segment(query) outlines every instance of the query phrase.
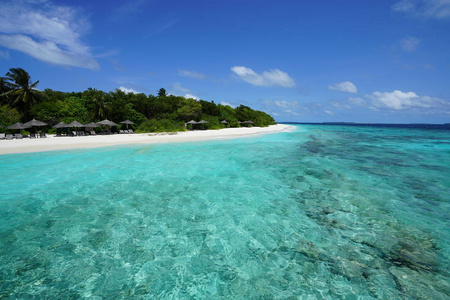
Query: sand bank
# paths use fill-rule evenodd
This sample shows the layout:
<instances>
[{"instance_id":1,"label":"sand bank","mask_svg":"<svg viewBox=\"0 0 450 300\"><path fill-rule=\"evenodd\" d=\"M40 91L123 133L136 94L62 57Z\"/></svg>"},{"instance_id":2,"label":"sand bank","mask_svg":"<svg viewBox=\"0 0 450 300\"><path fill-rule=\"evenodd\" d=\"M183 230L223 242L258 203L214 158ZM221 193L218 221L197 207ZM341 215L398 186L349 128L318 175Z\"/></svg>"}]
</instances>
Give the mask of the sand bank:
<instances>
[{"instance_id":1,"label":"sand bank","mask_svg":"<svg viewBox=\"0 0 450 300\"><path fill-rule=\"evenodd\" d=\"M174 134L125 134L105 135L91 136L69 137L57 137L50 135L46 138L41 138L33 139L27 138L16 140L0 140L0 154L24 153L48 151L68 149L87 148L92 148L119 145L146 144L159 143L173 143L199 141L218 139L226 139L287 131L291 131L295 127L288 125L279 124L267 127L231 128L216 130L195 131L181 132Z\"/></svg>"}]
</instances>

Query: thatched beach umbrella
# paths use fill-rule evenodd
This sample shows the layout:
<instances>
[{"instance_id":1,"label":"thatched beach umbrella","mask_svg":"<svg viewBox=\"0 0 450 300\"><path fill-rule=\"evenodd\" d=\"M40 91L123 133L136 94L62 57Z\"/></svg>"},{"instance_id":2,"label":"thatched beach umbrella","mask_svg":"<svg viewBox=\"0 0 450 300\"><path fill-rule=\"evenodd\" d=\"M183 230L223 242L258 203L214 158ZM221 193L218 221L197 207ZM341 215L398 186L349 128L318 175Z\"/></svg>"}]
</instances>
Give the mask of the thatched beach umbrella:
<instances>
[{"instance_id":1,"label":"thatched beach umbrella","mask_svg":"<svg viewBox=\"0 0 450 300\"><path fill-rule=\"evenodd\" d=\"M31 126L26 126L23 124L19 122L16 123L7 127L9 129L19 129L19 130L28 128Z\"/></svg>"},{"instance_id":2,"label":"thatched beach umbrella","mask_svg":"<svg viewBox=\"0 0 450 300\"><path fill-rule=\"evenodd\" d=\"M101 125L110 126L118 126L118 124L106 119L105 120L98 122L97 123Z\"/></svg>"},{"instance_id":3,"label":"thatched beach umbrella","mask_svg":"<svg viewBox=\"0 0 450 300\"><path fill-rule=\"evenodd\" d=\"M84 127L84 125L77 121L74 121L72 122L68 124L67 123L67 127L75 127L79 128Z\"/></svg>"},{"instance_id":4,"label":"thatched beach umbrella","mask_svg":"<svg viewBox=\"0 0 450 300\"><path fill-rule=\"evenodd\" d=\"M38 120L32 119L31 121L27 122L24 124L23 125L23 126L32 127L33 127L34 130L34 127L39 127L49 125L46 123ZM34 137L33 133L31 134L29 134L33 137Z\"/></svg>"},{"instance_id":5,"label":"thatched beach umbrella","mask_svg":"<svg viewBox=\"0 0 450 300\"><path fill-rule=\"evenodd\" d=\"M80 128L85 126L79 122L75 120L75 121L72 122L66 125L68 126L65 127L72 128L70 127Z\"/></svg>"},{"instance_id":6,"label":"thatched beach umbrella","mask_svg":"<svg viewBox=\"0 0 450 300\"><path fill-rule=\"evenodd\" d=\"M128 125L132 125L135 124L135 123L129 120L127 120L120 122L122 124L126 124L126 128L128 129Z\"/></svg>"},{"instance_id":7,"label":"thatched beach umbrella","mask_svg":"<svg viewBox=\"0 0 450 300\"><path fill-rule=\"evenodd\" d=\"M199 123L193 120L190 121L185 123L185 127L187 127L188 124L192 126L191 128L193 129L193 125L197 124Z\"/></svg>"},{"instance_id":8,"label":"thatched beach umbrella","mask_svg":"<svg viewBox=\"0 0 450 300\"><path fill-rule=\"evenodd\" d=\"M24 124L23 125L25 126L32 127L45 126L49 124L46 123L38 120L32 119L31 121L27 122Z\"/></svg>"},{"instance_id":9,"label":"thatched beach umbrella","mask_svg":"<svg viewBox=\"0 0 450 300\"><path fill-rule=\"evenodd\" d=\"M106 127L107 132L109 130L109 126L118 126L118 124L109 120L105 119L105 120L98 122L97 123L101 125L105 125Z\"/></svg>"},{"instance_id":10,"label":"thatched beach umbrella","mask_svg":"<svg viewBox=\"0 0 450 300\"><path fill-rule=\"evenodd\" d=\"M203 130L204 128L204 124L209 123L208 121L202 120L198 122L198 124L202 124Z\"/></svg>"},{"instance_id":11,"label":"thatched beach umbrella","mask_svg":"<svg viewBox=\"0 0 450 300\"><path fill-rule=\"evenodd\" d=\"M225 120L224 120L219 123L223 124L227 124L229 123Z\"/></svg>"},{"instance_id":12,"label":"thatched beach umbrella","mask_svg":"<svg viewBox=\"0 0 450 300\"><path fill-rule=\"evenodd\" d=\"M83 127L88 128L95 128L100 126L100 125L94 122L90 122L90 123L83 125Z\"/></svg>"},{"instance_id":13,"label":"thatched beach umbrella","mask_svg":"<svg viewBox=\"0 0 450 300\"><path fill-rule=\"evenodd\" d=\"M60 128L64 128L68 127L66 123L62 122L61 122L57 124L52 127L53 128L59 129Z\"/></svg>"}]
</instances>

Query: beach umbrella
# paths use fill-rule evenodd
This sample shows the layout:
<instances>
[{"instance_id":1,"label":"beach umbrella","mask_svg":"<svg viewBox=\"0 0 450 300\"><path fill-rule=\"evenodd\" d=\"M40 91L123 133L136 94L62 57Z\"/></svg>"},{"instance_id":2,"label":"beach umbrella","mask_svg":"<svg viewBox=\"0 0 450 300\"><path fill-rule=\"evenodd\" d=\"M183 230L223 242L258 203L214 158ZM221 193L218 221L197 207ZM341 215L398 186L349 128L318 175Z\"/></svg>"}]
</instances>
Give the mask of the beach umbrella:
<instances>
[{"instance_id":1,"label":"beach umbrella","mask_svg":"<svg viewBox=\"0 0 450 300\"><path fill-rule=\"evenodd\" d=\"M202 127L203 125L203 130L204 128L204 124L208 123L210 122L203 120L202 120L197 123L199 124L203 124Z\"/></svg>"},{"instance_id":2,"label":"beach umbrella","mask_svg":"<svg viewBox=\"0 0 450 300\"><path fill-rule=\"evenodd\" d=\"M79 122L75 120L75 121L72 122L66 125L68 126L65 126L69 128L71 127L80 128L85 126Z\"/></svg>"},{"instance_id":3,"label":"beach umbrella","mask_svg":"<svg viewBox=\"0 0 450 300\"><path fill-rule=\"evenodd\" d=\"M127 129L128 129L128 125L132 125L135 124L135 123L129 120L126 120L119 123L124 124L126 124Z\"/></svg>"},{"instance_id":4,"label":"beach umbrella","mask_svg":"<svg viewBox=\"0 0 450 300\"><path fill-rule=\"evenodd\" d=\"M19 122L16 123L7 127L9 129L23 129L28 128L31 126L26 126L23 124Z\"/></svg>"},{"instance_id":5,"label":"beach umbrella","mask_svg":"<svg viewBox=\"0 0 450 300\"><path fill-rule=\"evenodd\" d=\"M63 128L68 127L66 123L62 122L61 122L57 124L52 127L53 128L58 128L56 129L60 128Z\"/></svg>"},{"instance_id":6,"label":"beach umbrella","mask_svg":"<svg viewBox=\"0 0 450 300\"><path fill-rule=\"evenodd\" d=\"M40 126L44 126L48 125L47 123L37 120L34 119L30 121L25 123L26 124L22 124L25 126L30 127Z\"/></svg>"},{"instance_id":7,"label":"beach umbrella","mask_svg":"<svg viewBox=\"0 0 450 300\"><path fill-rule=\"evenodd\" d=\"M249 124L254 124L254 122L252 121L244 121L244 123Z\"/></svg>"},{"instance_id":8,"label":"beach umbrella","mask_svg":"<svg viewBox=\"0 0 450 300\"><path fill-rule=\"evenodd\" d=\"M101 125L96 124L98 123L93 122L83 125L83 127L90 128L98 127Z\"/></svg>"},{"instance_id":9,"label":"beach umbrella","mask_svg":"<svg viewBox=\"0 0 450 300\"><path fill-rule=\"evenodd\" d=\"M109 120L105 119L105 120L98 122L97 123L102 125L109 126L117 126L119 125Z\"/></svg>"},{"instance_id":10,"label":"beach umbrella","mask_svg":"<svg viewBox=\"0 0 450 300\"><path fill-rule=\"evenodd\" d=\"M69 125L63 122L59 122L59 123L53 126L52 128L56 128L57 130L57 136L60 136L62 131L65 131L67 135L67 131L66 130L62 130L62 128L67 128L68 126Z\"/></svg>"},{"instance_id":11,"label":"beach umbrella","mask_svg":"<svg viewBox=\"0 0 450 300\"><path fill-rule=\"evenodd\" d=\"M27 122L24 124L22 125L27 127L34 127L32 128L36 127L45 126L47 125L47 123L37 120L35 120L34 117L31 121Z\"/></svg>"},{"instance_id":12,"label":"beach umbrella","mask_svg":"<svg viewBox=\"0 0 450 300\"><path fill-rule=\"evenodd\" d=\"M68 124L67 123L67 127L84 127L84 125L77 121L74 121Z\"/></svg>"},{"instance_id":13,"label":"beach umbrella","mask_svg":"<svg viewBox=\"0 0 450 300\"><path fill-rule=\"evenodd\" d=\"M193 124L197 124L199 123L193 120L190 121L185 124L190 124L195 125Z\"/></svg>"},{"instance_id":14,"label":"beach umbrella","mask_svg":"<svg viewBox=\"0 0 450 300\"><path fill-rule=\"evenodd\" d=\"M223 124L227 124L229 123L225 120L224 120L219 123Z\"/></svg>"},{"instance_id":15,"label":"beach umbrella","mask_svg":"<svg viewBox=\"0 0 450 300\"><path fill-rule=\"evenodd\" d=\"M106 130L109 131L109 126L118 126L118 124L116 124L116 123L106 119L105 120L98 122L97 123L101 125L105 125L106 126Z\"/></svg>"}]
</instances>

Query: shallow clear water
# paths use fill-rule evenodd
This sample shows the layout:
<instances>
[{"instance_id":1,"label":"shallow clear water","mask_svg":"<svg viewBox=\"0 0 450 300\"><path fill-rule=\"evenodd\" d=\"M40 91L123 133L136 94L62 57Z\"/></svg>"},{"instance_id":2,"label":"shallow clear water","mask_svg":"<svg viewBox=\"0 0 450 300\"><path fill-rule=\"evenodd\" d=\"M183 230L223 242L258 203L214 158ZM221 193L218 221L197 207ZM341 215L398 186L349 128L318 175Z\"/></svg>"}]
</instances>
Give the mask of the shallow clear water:
<instances>
[{"instance_id":1,"label":"shallow clear water","mask_svg":"<svg viewBox=\"0 0 450 300\"><path fill-rule=\"evenodd\" d=\"M450 185L450 132L441 130L300 125L295 132L267 135L262 137L195 143L135 146L0 156L0 298L75 299L79 298L104 299L217 299L221 298L240 299L448 299L450 295L449 273L450 239L449 227Z\"/></svg>"}]
</instances>

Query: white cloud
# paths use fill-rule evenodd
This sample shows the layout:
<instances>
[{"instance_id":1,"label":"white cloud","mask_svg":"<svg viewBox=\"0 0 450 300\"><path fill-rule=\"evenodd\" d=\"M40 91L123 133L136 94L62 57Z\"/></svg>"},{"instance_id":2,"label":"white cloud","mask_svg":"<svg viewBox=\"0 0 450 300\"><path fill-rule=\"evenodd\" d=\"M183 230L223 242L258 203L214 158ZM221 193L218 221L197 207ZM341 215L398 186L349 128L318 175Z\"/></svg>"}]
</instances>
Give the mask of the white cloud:
<instances>
[{"instance_id":1,"label":"white cloud","mask_svg":"<svg viewBox=\"0 0 450 300\"><path fill-rule=\"evenodd\" d=\"M190 99L189 98L197 100L200 98L195 95L188 89L184 87L183 88L179 82L174 82L176 83L172 84L171 89L172 89L168 94L172 95L176 95L180 96L180 94L185 94L182 96L186 98Z\"/></svg>"},{"instance_id":2,"label":"white cloud","mask_svg":"<svg viewBox=\"0 0 450 300\"><path fill-rule=\"evenodd\" d=\"M237 75L240 79L244 80L244 81L257 86L280 86L289 88L293 88L296 84L294 79L290 77L287 73L277 69L274 69L269 71L265 71L261 74L257 73L251 69L243 66L235 66L231 68L233 73Z\"/></svg>"},{"instance_id":3,"label":"white cloud","mask_svg":"<svg viewBox=\"0 0 450 300\"><path fill-rule=\"evenodd\" d=\"M420 42L421 41L417 38L413 37L409 37L405 38L400 41L400 45L403 50L407 52L412 52L416 49Z\"/></svg>"},{"instance_id":4,"label":"white cloud","mask_svg":"<svg viewBox=\"0 0 450 300\"><path fill-rule=\"evenodd\" d=\"M130 88L128 88L121 86L120 88L119 86L119 90L120 90L125 93L127 94L131 93L135 94L139 94L140 93Z\"/></svg>"},{"instance_id":5,"label":"white cloud","mask_svg":"<svg viewBox=\"0 0 450 300\"><path fill-rule=\"evenodd\" d=\"M395 110L416 109L432 109L443 108L450 109L450 102L443 100L439 98L434 98L427 96L420 96L413 92L403 92L399 90L395 90L392 92L379 92L377 91L366 97L372 100L372 103L375 108L386 108Z\"/></svg>"},{"instance_id":6,"label":"white cloud","mask_svg":"<svg viewBox=\"0 0 450 300\"><path fill-rule=\"evenodd\" d=\"M178 72L180 76L188 77L196 79L200 79L202 80L206 78L208 76L206 75L201 73L189 71L187 70L179 70Z\"/></svg>"},{"instance_id":7,"label":"white cloud","mask_svg":"<svg viewBox=\"0 0 450 300\"><path fill-rule=\"evenodd\" d=\"M196 96L192 94L188 93L189 94L185 94L184 97L188 99L193 99L198 100L200 99Z\"/></svg>"},{"instance_id":8,"label":"white cloud","mask_svg":"<svg viewBox=\"0 0 450 300\"><path fill-rule=\"evenodd\" d=\"M172 88L175 92L176 93L190 93L191 91L189 89L182 87L180 83L178 82L174 82L176 83L173 83L171 87L172 87Z\"/></svg>"},{"instance_id":9,"label":"white cloud","mask_svg":"<svg viewBox=\"0 0 450 300\"><path fill-rule=\"evenodd\" d=\"M395 3L392 7L393 11L404 13L415 17L426 18L445 19L450 17L450 0L405 0Z\"/></svg>"},{"instance_id":10,"label":"white cloud","mask_svg":"<svg viewBox=\"0 0 450 300\"><path fill-rule=\"evenodd\" d=\"M10 58L9 53L10 52L0 50L0 58L7 59L9 59Z\"/></svg>"},{"instance_id":11,"label":"white cloud","mask_svg":"<svg viewBox=\"0 0 450 300\"><path fill-rule=\"evenodd\" d=\"M10 49L20 51L38 59L47 62L62 65L79 67L91 69L98 69L99 65L93 57L89 47L85 46L81 41L82 35L88 31L89 27L88 23L76 9L69 7L56 5L49 1L43 0L18 0L14 1L7 1L0 3L0 45Z\"/></svg>"},{"instance_id":12,"label":"white cloud","mask_svg":"<svg viewBox=\"0 0 450 300\"><path fill-rule=\"evenodd\" d=\"M334 115L334 113L328 110L324 110L325 113L329 115Z\"/></svg>"},{"instance_id":13,"label":"white cloud","mask_svg":"<svg viewBox=\"0 0 450 300\"><path fill-rule=\"evenodd\" d=\"M222 101L220 104L225 106L229 106L233 108L236 108L237 106L238 105L234 105L227 102Z\"/></svg>"},{"instance_id":14,"label":"white cloud","mask_svg":"<svg viewBox=\"0 0 450 300\"><path fill-rule=\"evenodd\" d=\"M364 106L366 103L367 102L363 99L358 97L349 97L348 100L350 103L360 106Z\"/></svg>"},{"instance_id":15,"label":"white cloud","mask_svg":"<svg viewBox=\"0 0 450 300\"><path fill-rule=\"evenodd\" d=\"M328 89L333 90L349 93L357 93L357 89L355 85L351 82L347 81L343 82L337 83L328 86Z\"/></svg>"}]
</instances>

